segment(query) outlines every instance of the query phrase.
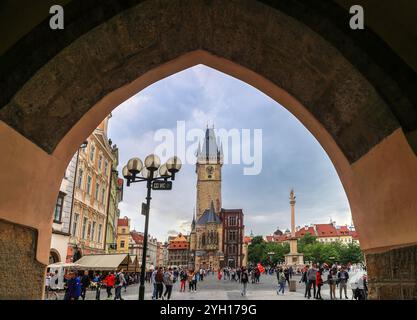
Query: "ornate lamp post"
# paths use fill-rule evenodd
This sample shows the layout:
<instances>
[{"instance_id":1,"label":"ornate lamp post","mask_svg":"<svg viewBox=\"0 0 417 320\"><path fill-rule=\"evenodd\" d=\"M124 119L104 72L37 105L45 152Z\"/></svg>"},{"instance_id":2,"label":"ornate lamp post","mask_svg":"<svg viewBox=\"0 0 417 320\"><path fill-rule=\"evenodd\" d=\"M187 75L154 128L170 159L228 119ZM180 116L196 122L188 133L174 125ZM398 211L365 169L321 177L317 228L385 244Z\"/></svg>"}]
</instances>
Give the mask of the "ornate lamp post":
<instances>
[{"instance_id":1,"label":"ornate lamp post","mask_svg":"<svg viewBox=\"0 0 417 320\"><path fill-rule=\"evenodd\" d=\"M139 300L144 300L145 286L146 258L147 250L149 217L151 194L151 189L156 187L154 183L165 183L165 188L170 189L172 183L167 180L175 180L175 175L181 168L181 162L179 158L175 156L170 158L165 164L161 165L160 158L153 154L146 156L144 166L140 158L134 158L130 159L122 171L124 177L127 181L127 186L129 187L131 183L140 182L147 182L147 191L145 217L145 223L143 247L139 292ZM141 172L142 177L137 176ZM158 174L158 168L159 170L159 177Z\"/></svg>"}]
</instances>

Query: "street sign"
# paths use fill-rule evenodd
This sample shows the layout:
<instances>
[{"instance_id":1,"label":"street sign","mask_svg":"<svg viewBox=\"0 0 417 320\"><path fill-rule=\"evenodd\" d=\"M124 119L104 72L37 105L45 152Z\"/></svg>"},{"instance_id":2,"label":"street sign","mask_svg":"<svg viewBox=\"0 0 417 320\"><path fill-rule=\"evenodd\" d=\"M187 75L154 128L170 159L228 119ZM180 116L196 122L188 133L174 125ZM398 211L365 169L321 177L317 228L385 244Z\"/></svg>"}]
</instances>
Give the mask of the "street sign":
<instances>
[{"instance_id":1,"label":"street sign","mask_svg":"<svg viewBox=\"0 0 417 320\"><path fill-rule=\"evenodd\" d=\"M155 190L171 190L172 188L172 182L170 181L154 181L152 184L152 189Z\"/></svg>"},{"instance_id":2,"label":"street sign","mask_svg":"<svg viewBox=\"0 0 417 320\"><path fill-rule=\"evenodd\" d=\"M146 203L142 203L142 207L141 214L145 216L147 215L148 209Z\"/></svg>"}]
</instances>

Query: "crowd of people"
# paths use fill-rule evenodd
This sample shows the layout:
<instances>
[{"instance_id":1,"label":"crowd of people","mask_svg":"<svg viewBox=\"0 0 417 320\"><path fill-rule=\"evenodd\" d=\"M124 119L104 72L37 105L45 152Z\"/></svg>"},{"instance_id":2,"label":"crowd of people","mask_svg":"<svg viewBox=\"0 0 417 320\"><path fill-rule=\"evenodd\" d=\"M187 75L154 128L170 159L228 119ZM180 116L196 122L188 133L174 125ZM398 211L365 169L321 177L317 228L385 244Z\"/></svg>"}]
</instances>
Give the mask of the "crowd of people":
<instances>
[{"instance_id":1,"label":"crowd of people","mask_svg":"<svg viewBox=\"0 0 417 320\"><path fill-rule=\"evenodd\" d=\"M330 299L337 299L336 290L338 287L339 299L348 299L348 289L349 273L363 268L362 266L352 265L343 265L335 264L331 266L324 264L316 264L306 265L302 268L295 268L291 266L279 265L275 267L264 267L260 263L251 266L237 268L225 267L217 270L217 281L229 281L241 284L241 296L247 296L248 283L258 284L262 274L269 275L276 275L277 281L277 289L275 293L284 295L286 286L290 286L290 280L295 275L301 276L299 282L305 285L304 297L308 299L312 298L322 300L321 289L326 283L329 287ZM95 291L95 299L100 301L102 288L106 289L107 299L123 300L122 291L126 292L128 286L139 282L140 273L124 273L123 269L116 272L108 272L98 273L70 271L64 277L65 291L64 300L85 300L87 290ZM171 300L174 285L178 280L180 293L188 292L193 293L197 292L197 284L210 275L214 278L215 270L202 268L195 270L185 268L167 267L157 267L147 271L145 278L152 286L152 300ZM46 296L56 299L60 298L57 293L59 280L58 271L48 273L46 279ZM355 282L355 289L352 285L352 298L360 300L367 299L368 290L365 272L365 276L358 277Z\"/></svg>"}]
</instances>

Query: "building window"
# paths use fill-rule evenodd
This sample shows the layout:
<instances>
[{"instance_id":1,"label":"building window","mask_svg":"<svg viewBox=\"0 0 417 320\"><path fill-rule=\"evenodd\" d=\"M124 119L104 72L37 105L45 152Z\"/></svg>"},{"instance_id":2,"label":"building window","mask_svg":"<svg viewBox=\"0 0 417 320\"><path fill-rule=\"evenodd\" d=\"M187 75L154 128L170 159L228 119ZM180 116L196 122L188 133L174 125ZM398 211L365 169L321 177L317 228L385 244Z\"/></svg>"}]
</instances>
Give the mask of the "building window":
<instances>
[{"instance_id":1,"label":"building window","mask_svg":"<svg viewBox=\"0 0 417 320\"><path fill-rule=\"evenodd\" d=\"M92 227L91 220L88 224L87 235L87 239L92 239L91 236L91 231Z\"/></svg>"},{"instance_id":2,"label":"building window","mask_svg":"<svg viewBox=\"0 0 417 320\"><path fill-rule=\"evenodd\" d=\"M122 232L123 234L126 233L126 229L124 228L122 228Z\"/></svg>"},{"instance_id":3,"label":"building window","mask_svg":"<svg viewBox=\"0 0 417 320\"><path fill-rule=\"evenodd\" d=\"M102 188L101 193L101 201L104 205L105 201L105 188Z\"/></svg>"},{"instance_id":4,"label":"building window","mask_svg":"<svg viewBox=\"0 0 417 320\"><path fill-rule=\"evenodd\" d=\"M78 174L78 182L77 184L78 188L81 188L82 184L83 175L83 171L80 167Z\"/></svg>"},{"instance_id":5,"label":"building window","mask_svg":"<svg viewBox=\"0 0 417 320\"><path fill-rule=\"evenodd\" d=\"M90 155L90 160L92 161L94 160L95 152L95 146L93 145L91 146Z\"/></svg>"},{"instance_id":6,"label":"building window","mask_svg":"<svg viewBox=\"0 0 417 320\"><path fill-rule=\"evenodd\" d=\"M236 241L237 237L237 231L235 230L229 230L229 241Z\"/></svg>"},{"instance_id":7,"label":"building window","mask_svg":"<svg viewBox=\"0 0 417 320\"><path fill-rule=\"evenodd\" d=\"M98 201L99 197L98 199L99 195L99 190L100 186L99 188L99 183L96 183L95 190L95 200Z\"/></svg>"},{"instance_id":8,"label":"building window","mask_svg":"<svg viewBox=\"0 0 417 320\"><path fill-rule=\"evenodd\" d=\"M77 213L74 214L73 230L73 236L77 235L76 234L78 221L79 217L79 214Z\"/></svg>"},{"instance_id":9,"label":"building window","mask_svg":"<svg viewBox=\"0 0 417 320\"><path fill-rule=\"evenodd\" d=\"M104 174L107 175L108 167L108 162L106 159L104 166Z\"/></svg>"},{"instance_id":10,"label":"building window","mask_svg":"<svg viewBox=\"0 0 417 320\"><path fill-rule=\"evenodd\" d=\"M91 183L92 179L91 176L87 176L87 188L86 190L87 194L90 194L91 188Z\"/></svg>"},{"instance_id":11,"label":"building window","mask_svg":"<svg viewBox=\"0 0 417 320\"><path fill-rule=\"evenodd\" d=\"M98 235L97 242L101 242L102 228L102 224L99 224L98 229Z\"/></svg>"},{"instance_id":12,"label":"building window","mask_svg":"<svg viewBox=\"0 0 417 320\"><path fill-rule=\"evenodd\" d=\"M123 248L124 248L125 244L125 242L126 241L122 240L120 242L120 247Z\"/></svg>"},{"instance_id":13,"label":"building window","mask_svg":"<svg viewBox=\"0 0 417 320\"><path fill-rule=\"evenodd\" d=\"M228 252L230 254L235 254L236 252L236 247L232 245L229 245Z\"/></svg>"},{"instance_id":14,"label":"building window","mask_svg":"<svg viewBox=\"0 0 417 320\"><path fill-rule=\"evenodd\" d=\"M91 235L91 240L94 241L95 230L96 226L96 222L94 220L92 224Z\"/></svg>"},{"instance_id":15,"label":"building window","mask_svg":"<svg viewBox=\"0 0 417 320\"><path fill-rule=\"evenodd\" d=\"M229 219L229 225L232 226L236 226L237 224L237 217L235 216L230 216Z\"/></svg>"},{"instance_id":16,"label":"building window","mask_svg":"<svg viewBox=\"0 0 417 320\"><path fill-rule=\"evenodd\" d=\"M86 237L87 218L86 217L83 219L82 234L82 239L85 239Z\"/></svg>"},{"instance_id":17,"label":"building window","mask_svg":"<svg viewBox=\"0 0 417 320\"><path fill-rule=\"evenodd\" d=\"M57 223L61 223L62 214L63 206L64 199L65 195L64 193L60 192L57 199L54 214L54 222Z\"/></svg>"},{"instance_id":18,"label":"building window","mask_svg":"<svg viewBox=\"0 0 417 320\"><path fill-rule=\"evenodd\" d=\"M102 168L102 164L103 156L102 155L99 156L98 166L98 170L100 173Z\"/></svg>"}]
</instances>

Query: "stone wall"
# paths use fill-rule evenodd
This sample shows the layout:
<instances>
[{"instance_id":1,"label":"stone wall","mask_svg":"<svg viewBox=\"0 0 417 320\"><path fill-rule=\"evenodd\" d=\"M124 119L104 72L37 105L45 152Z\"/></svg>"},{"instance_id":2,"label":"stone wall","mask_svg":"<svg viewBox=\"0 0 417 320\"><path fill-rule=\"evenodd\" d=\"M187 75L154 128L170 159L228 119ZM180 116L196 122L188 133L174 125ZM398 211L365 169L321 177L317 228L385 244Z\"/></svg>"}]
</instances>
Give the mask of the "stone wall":
<instances>
[{"instance_id":1,"label":"stone wall","mask_svg":"<svg viewBox=\"0 0 417 320\"><path fill-rule=\"evenodd\" d=\"M37 239L38 235L36 229L31 228L16 224L0 219L0 283L4 285L0 285L0 300L7 299L41 299L44 285L45 265L37 261L35 257L36 253Z\"/></svg>"},{"instance_id":2,"label":"stone wall","mask_svg":"<svg viewBox=\"0 0 417 320\"><path fill-rule=\"evenodd\" d=\"M374 300L387 299L417 299L417 245L390 250L384 253L366 254L366 260L368 268L369 292L369 298Z\"/></svg>"}]
</instances>

